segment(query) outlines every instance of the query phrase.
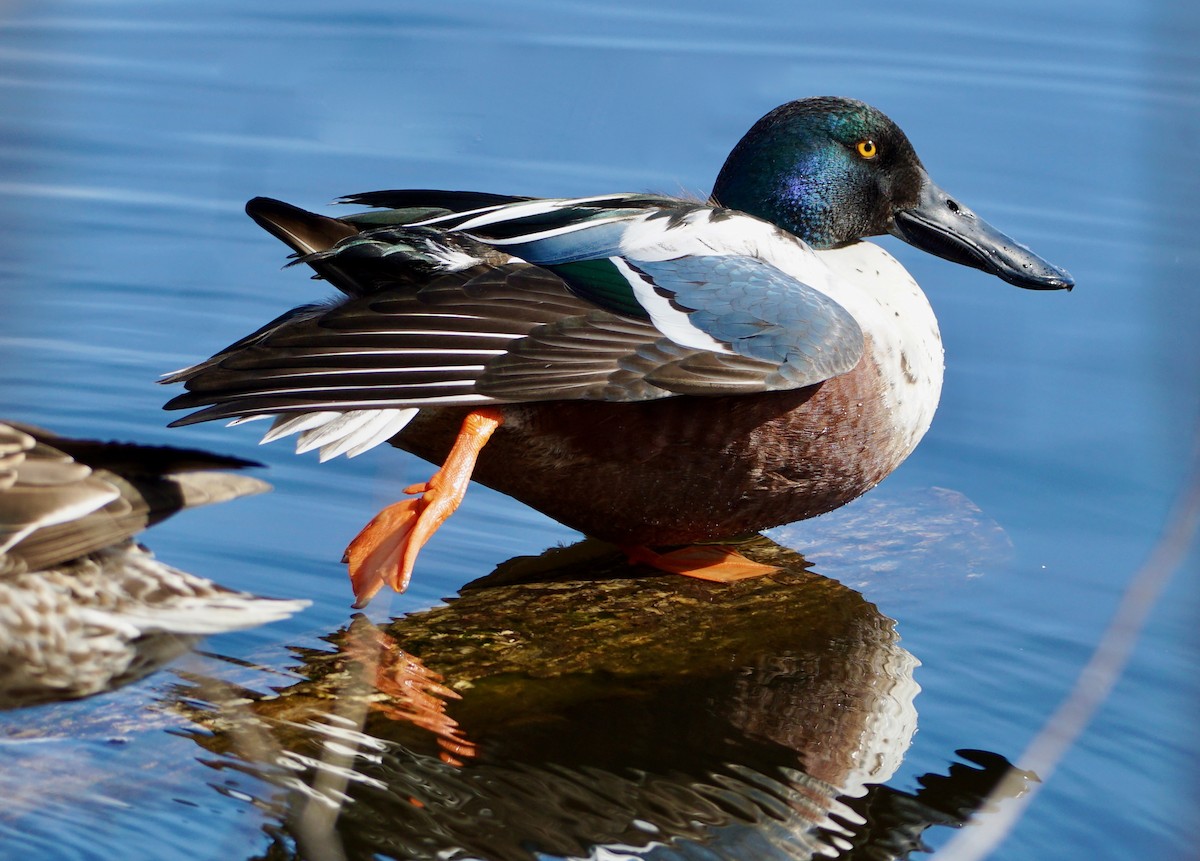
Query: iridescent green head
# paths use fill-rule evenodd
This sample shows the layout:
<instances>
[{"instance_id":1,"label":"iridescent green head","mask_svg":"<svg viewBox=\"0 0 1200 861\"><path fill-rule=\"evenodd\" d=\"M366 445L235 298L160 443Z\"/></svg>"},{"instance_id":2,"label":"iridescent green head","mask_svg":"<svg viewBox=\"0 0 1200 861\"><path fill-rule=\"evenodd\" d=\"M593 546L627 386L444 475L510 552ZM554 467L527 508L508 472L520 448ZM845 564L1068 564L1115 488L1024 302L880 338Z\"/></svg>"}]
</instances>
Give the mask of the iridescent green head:
<instances>
[{"instance_id":1,"label":"iridescent green head","mask_svg":"<svg viewBox=\"0 0 1200 861\"><path fill-rule=\"evenodd\" d=\"M1037 289L1068 289L1074 284L1068 273L1049 264L979 218L932 182L904 132L882 112L860 101L838 97L818 97L783 104L760 119L732 150L718 177L711 196L717 205L746 212L782 227L817 249L838 247L871 236L889 233L921 249L958 263L987 271L1019 286Z\"/></svg>"},{"instance_id":2,"label":"iridescent green head","mask_svg":"<svg viewBox=\"0 0 1200 861\"><path fill-rule=\"evenodd\" d=\"M861 102L848 99L827 97L794 101L773 110L757 122L733 149L716 181L712 197L723 206L741 210L778 224L816 248L836 247L861 238L887 232L895 203L914 205L920 190L922 166L905 134L881 112Z\"/></svg>"}]
</instances>

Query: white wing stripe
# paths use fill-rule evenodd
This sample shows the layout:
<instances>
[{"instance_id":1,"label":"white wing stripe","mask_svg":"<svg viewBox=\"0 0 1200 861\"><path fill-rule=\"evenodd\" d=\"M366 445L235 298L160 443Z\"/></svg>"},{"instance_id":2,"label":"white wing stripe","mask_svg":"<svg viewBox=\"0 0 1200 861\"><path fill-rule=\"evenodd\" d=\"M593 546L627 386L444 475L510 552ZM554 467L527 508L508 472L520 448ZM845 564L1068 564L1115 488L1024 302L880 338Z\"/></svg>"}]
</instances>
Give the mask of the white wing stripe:
<instances>
[{"instance_id":1,"label":"white wing stripe","mask_svg":"<svg viewBox=\"0 0 1200 861\"><path fill-rule=\"evenodd\" d=\"M435 365L422 367L414 367L408 366L398 367L348 368L285 369L282 373L273 373L271 369L265 370L258 378L262 380L278 381L333 374L344 376L387 374L413 374L445 372L449 371L462 372L484 371L485 365ZM438 385L442 383L410 383L410 385Z\"/></svg>"},{"instance_id":2,"label":"white wing stripe","mask_svg":"<svg viewBox=\"0 0 1200 861\"><path fill-rule=\"evenodd\" d=\"M483 212L478 216L458 225L454 229L458 231L465 231L492 224L520 220L525 218L548 213L559 209L601 201L621 199L624 195L614 195L610 194L568 199L544 199L515 204L502 205ZM445 217L418 223L424 225L433 224ZM454 217L462 217L461 213Z\"/></svg>"},{"instance_id":3,"label":"white wing stripe","mask_svg":"<svg viewBox=\"0 0 1200 861\"><path fill-rule=\"evenodd\" d=\"M445 349L429 348L377 348L347 349L340 347L332 347L325 350L316 349L305 358L314 358L320 356L335 359L343 357L362 356L380 357L385 356L437 356L441 355L450 356L472 356L487 357L503 355L508 350L500 349L465 349L449 348Z\"/></svg>"},{"instance_id":4,"label":"white wing stripe","mask_svg":"<svg viewBox=\"0 0 1200 861\"><path fill-rule=\"evenodd\" d=\"M640 305L646 310L655 326L661 333L675 343L685 347L732 355L733 351L724 344L692 325L687 314L673 308L668 300L662 296L622 258L609 258L630 284Z\"/></svg>"},{"instance_id":5,"label":"white wing stripe","mask_svg":"<svg viewBox=\"0 0 1200 861\"><path fill-rule=\"evenodd\" d=\"M318 387L293 387L274 389L262 389L254 391L229 393L222 396L222 403L240 400L268 397L315 394L323 393L333 395L344 389L356 389L361 387L355 386L322 386ZM398 386L404 388L411 388L432 389L461 386L473 386L477 381L473 379L430 382L416 385ZM430 394L430 398L437 398L437 394ZM381 389L392 388L385 386Z\"/></svg>"},{"instance_id":6,"label":"white wing stripe","mask_svg":"<svg viewBox=\"0 0 1200 861\"><path fill-rule=\"evenodd\" d=\"M349 334L361 336L441 336L463 338L497 338L510 340L521 336L525 333L499 332L478 332L462 330L400 329L371 329L356 330Z\"/></svg>"},{"instance_id":7,"label":"white wing stripe","mask_svg":"<svg viewBox=\"0 0 1200 861\"><path fill-rule=\"evenodd\" d=\"M490 238L485 238L472 235L474 239L496 247L524 244L585 230L602 225L629 220L629 214L623 214L618 216L575 223L535 233L523 234L506 239Z\"/></svg>"}]
</instances>

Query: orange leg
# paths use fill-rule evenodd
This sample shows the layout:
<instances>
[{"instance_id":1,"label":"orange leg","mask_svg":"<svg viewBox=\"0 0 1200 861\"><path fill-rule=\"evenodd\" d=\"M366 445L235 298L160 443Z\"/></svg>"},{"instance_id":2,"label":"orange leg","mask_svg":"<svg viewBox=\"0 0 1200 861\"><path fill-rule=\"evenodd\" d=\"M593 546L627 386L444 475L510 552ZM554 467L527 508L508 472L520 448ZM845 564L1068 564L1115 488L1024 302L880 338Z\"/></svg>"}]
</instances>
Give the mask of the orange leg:
<instances>
[{"instance_id":1,"label":"orange leg","mask_svg":"<svg viewBox=\"0 0 1200 861\"><path fill-rule=\"evenodd\" d=\"M630 562L644 564L662 571L714 582L732 582L777 572L777 568L750 560L730 547L719 545L693 545L660 554L645 547L627 547L623 549Z\"/></svg>"},{"instance_id":2,"label":"orange leg","mask_svg":"<svg viewBox=\"0 0 1200 861\"><path fill-rule=\"evenodd\" d=\"M466 416L458 435L443 465L427 482L410 486L404 492L415 496L386 507L370 521L348 546L343 561L348 562L356 609L364 607L385 583L402 593L409 582L418 552L440 526L458 507L466 491L478 455L502 420L499 411L487 408L474 410Z\"/></svg>"}]
</instances>

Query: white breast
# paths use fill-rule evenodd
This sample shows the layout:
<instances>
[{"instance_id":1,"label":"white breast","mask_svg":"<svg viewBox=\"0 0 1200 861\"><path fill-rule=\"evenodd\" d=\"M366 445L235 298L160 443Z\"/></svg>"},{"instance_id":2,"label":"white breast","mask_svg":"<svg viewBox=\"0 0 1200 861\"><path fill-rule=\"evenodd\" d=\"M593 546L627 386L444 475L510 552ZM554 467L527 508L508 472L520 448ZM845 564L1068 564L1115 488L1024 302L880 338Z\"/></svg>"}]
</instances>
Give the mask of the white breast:
<instances>
[{"instance_id":1,"label":"white breast","mask_svg":"<svg viewBox=\"0 0 1200 861\"><path fill-rule=\"evenodd\" d=\"M906 441L905 456L912 451L929 428L940 397L944 366L944 354L937 321L927 299L910 274L884 248L869 242L859 242L842 248L816 252L834 276L825 290L854 316L865 333L870 334L873 356L889 385L885 395L899 439Z\"/></svg>"}]
</instances>

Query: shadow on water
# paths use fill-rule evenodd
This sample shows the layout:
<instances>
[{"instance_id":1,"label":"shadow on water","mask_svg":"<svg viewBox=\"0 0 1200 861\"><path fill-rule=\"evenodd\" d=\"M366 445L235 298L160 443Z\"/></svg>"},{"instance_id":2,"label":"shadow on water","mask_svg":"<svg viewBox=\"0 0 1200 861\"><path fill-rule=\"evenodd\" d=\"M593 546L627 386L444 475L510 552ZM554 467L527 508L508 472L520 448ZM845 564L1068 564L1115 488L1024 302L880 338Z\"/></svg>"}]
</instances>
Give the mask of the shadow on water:
<instances>
[{"instance_id":1,"label":"shadow on water","mask_svg":"<svg viewBox=\"0 0 1200 861\"><path fill-rule=\"evenodd\" d=\"M193 674L166 701L199 725L189 735L205 752L205 764L258 778L246 796L267 813L272 841L264 858L475 858L514 861L547 857L745 859L814 857L899 858L921 847L921 832L933 825L959 826L1003 779L1014 795L1034 776L1010 771L1003 757L979 751L959 751L974 766L956 763L945 774L925 775L914 795L887 787L916 731L916 659L899 645L893 622L855 591L813 572L803 557L763 537L747 545L746 554L779 568L772 576L720 586L673 576L647 576L607 546L589 542L511 561L443 605L377 626L363 616L324 638L329 648L296 650L301 680L268 694Z\"/></svg>"}]
</instances>

